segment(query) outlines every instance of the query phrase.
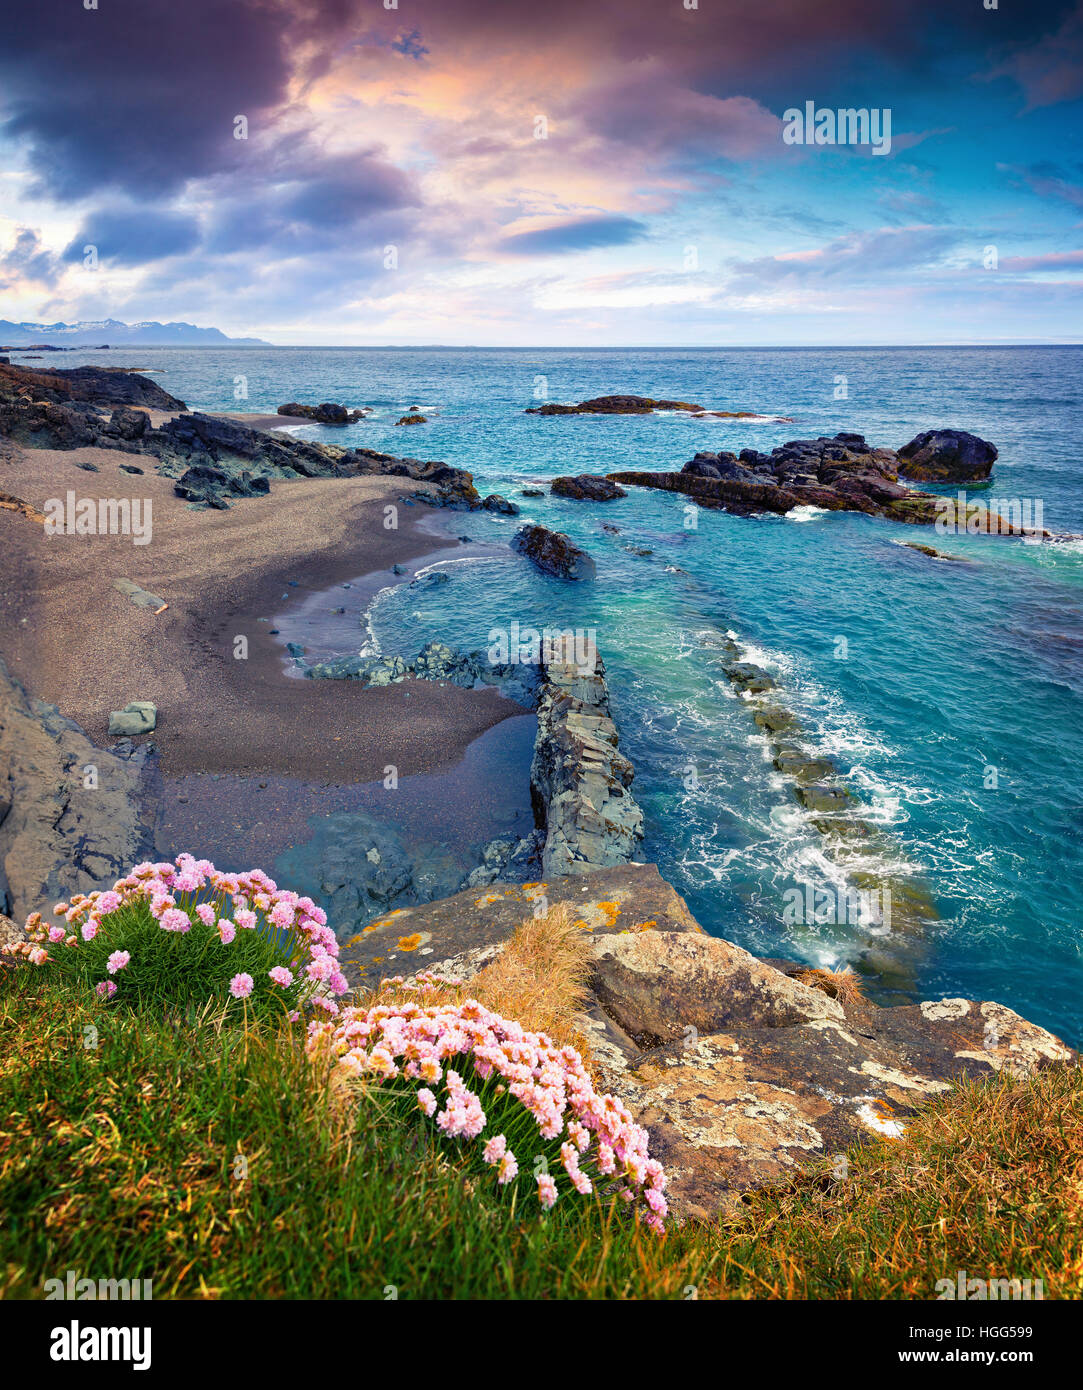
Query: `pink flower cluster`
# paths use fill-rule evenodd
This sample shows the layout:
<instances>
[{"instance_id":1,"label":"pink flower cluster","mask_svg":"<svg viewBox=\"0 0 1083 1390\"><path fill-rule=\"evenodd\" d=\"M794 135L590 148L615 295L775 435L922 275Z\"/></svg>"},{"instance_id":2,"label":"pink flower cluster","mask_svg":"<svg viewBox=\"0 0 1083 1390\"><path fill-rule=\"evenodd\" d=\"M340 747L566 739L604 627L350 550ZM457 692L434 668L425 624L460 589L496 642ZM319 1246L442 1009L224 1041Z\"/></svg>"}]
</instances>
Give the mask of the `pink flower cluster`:
<instances>
[{"instance_id":1,"label":"pink flower cluster","mask_svg":"<svg viewBox=\"0 0 1083 1390\"><path fill-rule=\"evenodd\" d=\"M74 895L71 901L55 904L54 915L63 918L68 928L46 924L39 913L32 914L26 922L27 940L4 948L6 952L42 966L50 957L43 943L77 948L79 941L92 942L109 917L141 901L149 903L149 910L163 931L188 934L196 919L206 927L215 929L223 946L235 941L237 931L255 930L262 915L273 927L290 935L288 947L294 971L278 966L268 972L273 983L282 989L294 983L295 971L303 971L313 1003L334 1017L340 1009L334 998L347 992L348 986L338 964L339 945L324 913L312 899L278 887L261 869L238 874L219 872L211 862L182 852L174 863L141 863L108 891ZM250 976L239 972L229 986L234 997L245 998L255 985ZM106 966L111 975L128 966L132 956L126 951L113 951ZM117 987L109 982L109 989L97 988L104 997L111 997Z\"/></svg>"},{"instance_id":2,"label":"pink flower cluster","mask_svg":"<svg viewBox=\"0 0 1083 1390\"><path fill-rule=\"evenodd\" d=\"M598 1094L578 1052L570 1046L558 1047L547 1035L529 1032L470 998L462 1003L428 1004L412 1001L344 1009L337 1021L311 1022L306 1046L310 1055L329 1055L343 1073L412 1091L414 1083L427 1083L415 1092L418 1107L448 1136L469 1140L484 1138L483 1162L498 1169L498 1182L509 1184L520 1170L509 1133L529 1166L539 1140L560 1143L560 1164L571 1187L586 1196L598 1185L618 1190L627 1203L644 1202L648 1224L660 1231L666 1212L663 1165L648 1156L648 1137L617 1096ZM543 1171L537 1178L537 1196L543 1208L551 1208L560 1195L552 1174ZM485 1109L500 1113L502 1132L485 1134L489 1119ZM508 1097L518 1102L509 1120Z\"/></svg>"}]
</instances>

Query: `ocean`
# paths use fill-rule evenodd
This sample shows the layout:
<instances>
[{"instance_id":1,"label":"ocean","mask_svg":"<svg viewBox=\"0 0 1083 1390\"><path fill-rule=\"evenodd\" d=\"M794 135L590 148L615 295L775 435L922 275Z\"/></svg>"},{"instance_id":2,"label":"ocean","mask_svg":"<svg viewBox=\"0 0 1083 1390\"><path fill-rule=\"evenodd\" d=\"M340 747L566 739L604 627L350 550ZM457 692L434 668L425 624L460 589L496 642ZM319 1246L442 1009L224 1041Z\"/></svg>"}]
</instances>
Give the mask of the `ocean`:
<instances>
[{"instance_id":1,"label":"ocean","mask_svg":"<svg viewBox=\"0 0 1083 1390\"><path fill-rule=\"evenodd\" d=\"M847 430L896 448L925 428L964 427L994 442L1000 451L988 496L1039 501L1049 532L1083 535L1082 347L914 348L850 349L140 349L65 354L60 366L88 361L142 367L194 409L268 411L289 400L375 407L374 417L351 427L295 426L298 435L448 462L472 471L481 492L498 491L522 507L522 516L442 513L452 535L470 534L478 553L442 566L451 581L421 595L402 586L380 592L369 609L367 638L374 650L411 655L432 638L465 648L487 647L494 629L557 626L593 630L609 674L613 705L647 823L642 858L656 861L706 929L757 953L833 968L861 963L869 928L841 911L813 921L791 905L876 879L932 905L924 921L907 924L892 999L956 996L998 1000L1077 1045L1083 1042L1083 792L1083 541L1033 545L1003 538L941 536L877 519L805 509L786 518L744 518L687 509L681 496L631 489L627 498L604 504L519 496L522 488L564 473L678 469L699 449L769 449L787 440ZM834 760L876 833L844 855L833 854L772 764L767 744L722 672L713 646L727 632L778 680L780 700L799 715L809 746ZM523 413L528 405L628 392L759 413L758 422L680 416L544 418ZM525 520L568 532L598 563L594 584L567 585L541 575L505 544ZM905 547L906 540L933 544L967 563L936 561ZM431 417L424 427L395 427L411 406Z\"/></svg>"}]
</instances>

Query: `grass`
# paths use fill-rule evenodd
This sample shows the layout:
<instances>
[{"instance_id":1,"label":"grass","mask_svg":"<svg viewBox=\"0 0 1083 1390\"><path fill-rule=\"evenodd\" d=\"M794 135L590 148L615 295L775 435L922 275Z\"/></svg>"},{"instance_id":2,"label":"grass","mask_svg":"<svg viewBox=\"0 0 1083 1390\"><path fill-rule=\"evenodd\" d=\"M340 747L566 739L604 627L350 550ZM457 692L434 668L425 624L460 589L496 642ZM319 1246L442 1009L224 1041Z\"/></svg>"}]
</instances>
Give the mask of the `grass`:
<instances>
[{"instance_id":1,"label":"grass","mask_svg":"<svg viewBox=\"0 0 1083 1390\"><path fill-rule=\"evenodd\" d=\"M1048 1297L1083 1295L1083 1083L1079 1069L1049 1070L1031 1081L968 1085L928 1110L899 1143L875 1143L849 1152L847 1179L833 1180L830 1163L816 1166L789 1187L755 1194L725 1223L676 1227L662 1240L597 1206L575 1220L515 1211L373 1097L360 1100L331 1083L302 1056L300 1030L229 1023L197 1029L155 1013L103 1009L41 971L0 970L0 1294L10 1298L41 1297L43 1281L74 1269L82 1277L152 1279L155 1298L688 1298L906 1298L934 1296L936 1279L957 1276L1041 1278Z\"/></svg>"}]
</instances>

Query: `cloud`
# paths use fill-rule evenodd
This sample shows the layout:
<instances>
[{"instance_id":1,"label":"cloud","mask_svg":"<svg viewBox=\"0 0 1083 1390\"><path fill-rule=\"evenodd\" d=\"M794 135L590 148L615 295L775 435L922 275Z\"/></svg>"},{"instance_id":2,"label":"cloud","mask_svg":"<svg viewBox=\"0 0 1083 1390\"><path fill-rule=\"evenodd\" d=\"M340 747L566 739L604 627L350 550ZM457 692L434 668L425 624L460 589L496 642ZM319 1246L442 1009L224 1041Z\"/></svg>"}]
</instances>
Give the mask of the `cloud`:
<instances>
[{"instance_id":1,"label":"cloud","mask_svg":"<svg viewBox=\"0 0 1083 1390\"><path fill-rule=\"evenodd\" d=\"M1008 76L1022 88L1029 111L1083 97L1083 4L1077 3L1073 10L1061 18L1059 25L1034 42L1021 47L993 68L987 77Z\"/></svg>"},{"instance_id":2,"label":"cloud","mask_svg":"<svg viewBox=\"0 0 1083 1390\"><path fill-rule=\"evenodd\" d=\"M865 282L895 275L905 270L927 266L937 261L959 238L952 229L919 226L906 228L882 228L874 231L851 233L815 250L755 258L733 263L734 283L739 286L763 285L788 280Z\"/></svg>"},{"instance_id":3,"label":"cloud","mask_svg":"<svg viewBox=\"0 0 1083 1390\"><path fill-rule=\"evenodd\" d=\"M1083 267L1083 249L1064 252L1054 252L1025 257L1009 257L999 260L999 267L1003 270L1024 272L1035 271L1050 271L1065 270Z\"/></svg>"},{"instance_id":4,"label":"cloud","mask_svg":"<svg viewBox=\"0 0 1083 1390\"><path fill-rule=\"evenodd\" d=\"M147 208L98 209L88 217L62 254L62 259L70 263L82 260L87 245L95 246L100 261L116 265L140 265L189 252L195 249L200 239L199 223L194 216L172 211L158 211Z\"/></svg>"},{"instance_id":5,"label":"cloud","mask_svg":"<svg viewBox=\"0 0 1083 1390\"><path fill-rule=\"evenodd\" d=\"M568 253L624 245L643 240L649 234L645 223L629 217L616 215L597 215L577 218L547 227L506 236L499 243L499 249L514 255L547 255Z\"/></svg>"},{"instance_id":6,"label":"cloud","mask_svg":"<svg viewBox=\"0 0 1083 1390\"><path fill-rule=\"evenodd\" d=\"M1073 206L1083 208L1083 182L1078 181L1083 175L1083 162L1067 167L1048 161L1039 161L1028 166L996 165L999 172L1010 174L1017 182L1021 181L1040 197L1068 203Z\"/></svg>"},{"instance_id":7,"label":"cloud","mask_svg":"<svg viewBox=\"0 0 1083 1390\"><path fill-rule=\"evenodd\" d=\"M8 290L30 282L52 288L57 282L63 269L56 256L45 247L37 230L24 226L18 226L12 247L0 257L0 289Z\"/></svg>"}]
</instances>

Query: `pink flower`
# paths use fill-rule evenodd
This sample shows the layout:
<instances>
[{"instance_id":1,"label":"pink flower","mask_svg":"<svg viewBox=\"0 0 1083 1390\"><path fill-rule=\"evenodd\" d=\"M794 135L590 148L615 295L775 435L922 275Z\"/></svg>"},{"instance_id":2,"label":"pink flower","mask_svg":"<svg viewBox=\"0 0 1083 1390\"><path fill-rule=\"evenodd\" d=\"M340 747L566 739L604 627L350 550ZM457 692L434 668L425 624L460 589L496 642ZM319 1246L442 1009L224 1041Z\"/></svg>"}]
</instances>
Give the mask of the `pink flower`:
<instances>
[{"instance_id":1,"label":"pink flower","mask_svg":"<svg viewBox=\"0 0 1083 1390\"><path fill-rule=\"evenodd\" d=\"M181 933L187 933L191 928L191 922L187 913L176 907L165 909L160 918L160 925L163 930Z\"/></svg>"},{"instance_id":2,"label":"pink flower","mask_svg":"<svg viewBox=\"0 0 1083 1390\"><path fill-rule=\"evenodd\" d=\"M538 1175L537 1180L539 1200L543 1209L550 1210L557 1200L557 1191L555 1183L551 1176L544 1173Z\"/></svg>"},{"instance_id":3,"label":"pink flower","mask_svg":"<svg viewBox=\"0 0 1083 1390\"><path fill-rule=\"evenodd\" d=\"M281 966L276 966L269 971L269 976L273 983L284 988L292 984L294 979L293 973L288 968Z\"/></svg>"},{"instance_id":4,"label":"pink flower","mask_svg":"<svg viewBox=\"0 0 1083 1390\"><path fill-rule=\"evenodd\" d=\"M116 950L108 957L107 964L107 969L110 974L114 974L123 969L130 963L130 952L123 950Z\"/></svg>"},{"instance_id":5,"label":"pink flower","mask_svg":"<svg viewBox=\"0 0 1083 1390\"><path fill-rule=\"evenodd\" d=\"M99 899L97 905L98 912L102 916L108 915L116 911L121 905L121 898L119 892L114 890L110 890L103 893Z\"/></svg>"},{"instance_id":6,"label":"pink flower","mask_svg":"<svg viewBox=\"0 0 1083 1390\"><path fill-rule=\"evenodd\" d=\"M287 929L293 926L295 913L293 908L287 902L279 902L272 909L270 913L270 919L275 926L281 929Z\"/></svg>"},{"instance_id":7,"label":"pink flower","mask_svg":"<svg viewBox=\"0 0 1083 1390\"><path fill-rule=\"evenodd\" d=\"M417 1094L418 1103L420 1107L430 1119L435 1112L437 1107L437 1101L432 1091L427 1088L420 1088Z\"/></svg>"},{"instance_id":8,"label":"pink flower","mask_svg":"<svg viewBox=\"0 0 1083 1390\"><path fill-rule=\"evenodd\" d=\"M501 1159L498 1174L498 1184L503 1185L510 1183L518 1173L518 1162L510 1151L505 1153Z\"/></svg>"},{"instance_id":9,"label":"pink flower","mask_svg":"<svg viewBox=\"0 0 1083 1390\"><path fill-rule=\"evenodd\" d=\"M80 935L84 941L89 941L93 940L97 933L98 925L96 921L91 920L83 924Z\"/></svg>"},{"instance_id":10,"label":"pink flower","mask_svg":"<svg viewBox=\"0 0 1083 1390\"><path fill-rule=\"evenodd\" d=\"M242 929L247 930L251 930L255 928L257 924L257 919L255 913L250 910L242 907L235 915L237 925Z\"/></svg>"},{"instance_id":11,"label":"pink flower","mask_svg":"<svg viewBox=\"0 0 1083 1390\"><path fill-rule=\"evenodd\" d=\"M51 926L48 931L48 938L51 943L56 943L65 939L65 932L63 928L59 926Z\"/></svg>"},{"instance_id":12,"label":"pink flower","mask_svg":"<svg viewBox=\"0 0 1083 1390\"><path fill-rule=\"evenodd\" d=\"M207 903L202 903L196 906L195 911L200 920L205 926L210 927L214 925L216 915L214 907Z\"/></svg>"},{"instance_id":13,"label":"pink flower","mask_svg":"<svg viewBox=\"0 0 1083 1390\"><path fill-rule=\"evenodd\" d=\"M28 958L32 964L39 966L45 963L49 958L48 952L40 947L33 947L28 954Z\"/></svg>"},{"instance_id":14,"label":"pink flower","mask_svg":"<svg viewBox=\"0 0 1083 1390\"><path fill-rule=\"evenodd\" d=\"M112 981L103 981L96 986L96 992L100 997L111 998L117 991L117 985Z\"/></svg>"},{"instance_id":15,"label":"pink flower","mask_svg":"<svg viewBox=\"0 0 1083 1390\"><path fill-rule=\"evenodd\" d=\"M236 929L233 923L228 919L223 918L218 921L218 932L222 944L231 944L235 938L236 934Z\"/></svg>"},{"instance_id":16,"label":"pink flower","mask_svg":"<svg viewBox=\"0 0 1083 1390\"><path fill-rule=\"evenodd\" d=\"M483 1152L483 1159L486 1164L495 1164L503 1158L507 1148L506 1137L502 1134L493 1137L487 1143Z\"/></svg>"},{"instance_id":17,"label":"pink flower","mask_svg":"<svg viewBox=\"0 0 1083 1390\"><path fill-rule=\"evenodd\" d=\"M231 979L229 988L232 996L239 999L247 997L252 993L254 982L252 976L246 973L239 973Z\"/></svg>"}]
</instances>

